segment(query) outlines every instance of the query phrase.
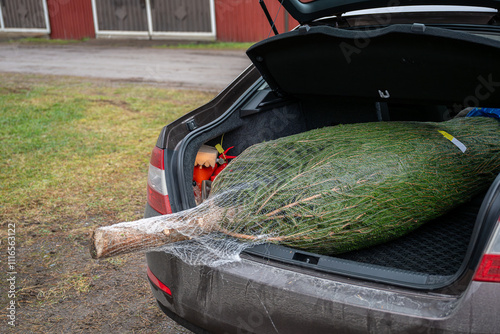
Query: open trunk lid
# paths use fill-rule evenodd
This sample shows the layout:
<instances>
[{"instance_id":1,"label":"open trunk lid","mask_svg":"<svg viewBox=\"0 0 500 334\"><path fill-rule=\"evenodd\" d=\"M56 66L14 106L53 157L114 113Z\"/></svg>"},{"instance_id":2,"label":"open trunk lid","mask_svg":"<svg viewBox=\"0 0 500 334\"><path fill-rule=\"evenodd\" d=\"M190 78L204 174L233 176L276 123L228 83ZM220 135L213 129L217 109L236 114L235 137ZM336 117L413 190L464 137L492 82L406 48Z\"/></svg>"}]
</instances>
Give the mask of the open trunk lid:
<instances>
[{"instance_id":1,"label":"open trunk lid","mask_svg":"<svg viewBox=\"0 0 500 334\"><path fill-rule=\"evenodd\" d=\"M275 36L256 44L247 50L247 54L273 90L281 96L292 95L324 95L374 99L386 102L419 102L471 106L500 106L500 68L497 63L500 58L500 41L463 32L426 26L421 24L406 25L402 24L373 30L363 31L339 29L327 26L302 26L298 30Z\"/></svg>"},{"instance_id":2,"label":"open trunk lid","mask_svg":"<svg viewBox=\"0 0 500 334\"><path fill-rule=\"evenodd\" d=\"M500 0L481 0L472 2L465 0L438 0L434 1L424 0L399 0L395 1L375 0L337 0L333 1L323 0L280 0L285 8L296 20L302 24L308 23L320 18L330 16L338 16L346 12L353 11L376 8L396 6L414 5L431 5L435 6L439 5L454 6L452 5L469 6L478 6L500 9Z\"/></svg>"}]
</instances>

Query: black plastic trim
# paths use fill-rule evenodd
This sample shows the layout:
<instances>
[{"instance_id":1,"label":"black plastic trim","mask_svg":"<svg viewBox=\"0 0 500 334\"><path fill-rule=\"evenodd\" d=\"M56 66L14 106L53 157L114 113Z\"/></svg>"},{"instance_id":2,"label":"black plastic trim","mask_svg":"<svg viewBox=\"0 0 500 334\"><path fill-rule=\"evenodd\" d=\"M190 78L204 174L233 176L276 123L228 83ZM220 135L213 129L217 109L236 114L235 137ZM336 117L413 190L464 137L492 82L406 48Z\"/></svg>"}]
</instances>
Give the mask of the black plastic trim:
<instances>
[{"instance_id":1,"label":"black plastic trim","mask_svg":"<svg viewBox=\"0 0 500 334\"><path fill-rule=\"evenodd\" d=\"M469 247L470 253L466 256L469 260L467 264L466 268L475 271L482 257L494 230L497 222L500 218L500 175L498 175L486 194L484 200L477 218L477 223L480 227L475 232L471 241L471 245L475 245L475 247Z\"/></svg>"},{"instance_id":2,"label":"black plastic trim","mask_svg":"<svg viewBox=\"0 0 500 334\"><path fill-rule=\"evenodd\" d=\"M164 149L164 155L165 177L168 193L170 205L172 212L177 212L182 210L181 199L178 183L173 172L172 167L172 161L175 161L175 151L170 149Z\"/></svg>"},{"instance_id":3,"label":"black plastic trim","mask_svg":"<svg viewBox=\"0 0 500 334\"><path fill-rule=\"evenodd\" d=\"M415 288L418 287L428 289L436 288L438 286L428 285L430 275L416 273L374 265L363 264L353 261L329 257L290 248L271 244L262 244L246 250L245 252L254 255L311 269L317 270L363 279ZM306 262L301 259L316 259L317 263L311 262Z\"/></svg>"},{"instance_id":4,"label":"black plastic trim","mask_svg":"<svg viewBox=\"0 0 500 334\"><path fill-rule=\"evenodd\" d=\"M260 112L269 110L273 108L277 108L289 104L298 102L293 98L289 97L285 98L276 96L274 92L270 89L265 89L257 92L256 96L253 98L240 109L240 117L244 117L255 114Z\"/></svg>"}]
</instances>

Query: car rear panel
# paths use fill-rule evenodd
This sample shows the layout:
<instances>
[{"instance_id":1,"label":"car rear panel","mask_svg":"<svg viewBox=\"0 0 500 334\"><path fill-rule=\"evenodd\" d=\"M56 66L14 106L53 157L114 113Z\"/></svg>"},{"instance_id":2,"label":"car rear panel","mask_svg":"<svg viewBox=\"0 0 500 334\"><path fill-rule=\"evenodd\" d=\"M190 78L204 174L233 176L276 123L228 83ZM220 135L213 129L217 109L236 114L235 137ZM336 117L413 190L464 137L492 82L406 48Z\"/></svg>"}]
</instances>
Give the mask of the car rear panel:
<instances>
[{"instance_id":1,"label":"car rear panel","mask_svg":"<svg viewBox=\"0 0 500 334\"><path fill-rule=\"evenodd\" d=\"M189 266L174 256L161 252L151 252L147 254L148 265L153 274L172 291L172 296L167 295L152 284L153 293L163 309L175 319L179 319L192 325L191 329L197 329L215 333L308 333L395 333L498 333L500 325L497 315L498 309L494 307L500 295L500 286L496 283L472 282L473 271L491 235L492 227L485 229L477 229L473 236L480 241L475 253L466 255L470 260L461 278L457 278L458 284L437 290L405 288L386 281L363 279L363 269L372 270L373 264L357 263L358 277L312 269L311 266L300 266L246 254L241 254L243 261L214 268L203 266ZM497 180L485 197L482 213L478 215L478 220L495 224L499 216L500 208L499 189L500 179ZM147 205L145 216L153 216L159 214ZM384 270L390 276L391 267Z\"/></svg>"},{"instance_id":2,"label":"car rear panel","mask_svg":"<svg viewBox=\"0 0 500 334\"><path fill-rule=\"evenodd\" d=\"M383 267L386 276L401 274L385 261L373 263L368 253L369 262L343 258L356 264L357 275L314 268L314 264L303 265L258 253L241 255L242 261L214 267L188 265L176 257L163 252L151 252L147 254L148 266L155 277L169 288L171 297L152 284L153 293L163 309L174 318L193 325L192 329L217 333L455 333L499 333L498 305L500 298L500 285L496 283L471 281L500 213L499 178L484 199L481 213L468 213L479 218L466 219L468 231L459 246L462 259L453 262L450 271L438 274L452 278L454 282L442 281L439 286L425 283L411 285L364 275L376 266ZM192 163L198 144L214 137L209 131L209 122L215 123L234 105L250 90L255 89L257 77L255 69L249 68L234 86L210 103L166 127L158 140L157 146L165 150L165 170L173 212L189 208L193 201L189 192ZM482 44L489 49L498 47L498 43L483 39L467 40L471 44ZM480 72L471 74L472 84L483 71L487 77L491 66L483 62ZM243 114L244 107L234 108L234 118L248 117ZM179 149L190 144L191 159L184 159L188 154ZM145 213L146 217L158 215L148 204ZM408 36L423 35L424 31L406 31ZM500 94L489 94L492 102L499 102ZM231 131L246 124L233 121ZM455 100L455 90L450 89L448 100ZM253 47L255 59L260 55L258 47ZM283 115L293 107L282 107ZM421 97L422 89L414 89L419 95L413 98ZM425 33L432 36L434 30L430 29ZM354 42L356 36L346 32ZM498 54L498 49L492 49L491 54ZM305 97L300 105L307 106ZM427 263L432 270L437 265ZM314 33L311 29L302 34ZM453 33L454 38L462 35ZM199 130L206 128L205 134ZM439 236L434 242L439 244ZM436 31L440 38L442 32ZM403 278L408 282L408 275ZM436 275L429 272L427 276Z\"/></svg>"},{"instance_id":3,"label":"car rear panel","mask_svg":"<svg viewBox=\"0 0 500 334\"><path fill-rule=\"evenodd\" d=\"M497 283L472 282L462 295L454 296L414 291L327 275L309 272L300 269L288 270L278 263L261 263L250 258L244 258L240 262L213 268L202 266L189 266L176 258L161 252L152 252L147 255L148 263L157 271L153 274L172 289L172 298L153 287L153 293L162 305L187 321L210 332L223 333L328 333L334 331L338 333L438 333L497 333L500 328L500 318L491 303L500 298L500 290Z\"/></svg>"}]
</instances>

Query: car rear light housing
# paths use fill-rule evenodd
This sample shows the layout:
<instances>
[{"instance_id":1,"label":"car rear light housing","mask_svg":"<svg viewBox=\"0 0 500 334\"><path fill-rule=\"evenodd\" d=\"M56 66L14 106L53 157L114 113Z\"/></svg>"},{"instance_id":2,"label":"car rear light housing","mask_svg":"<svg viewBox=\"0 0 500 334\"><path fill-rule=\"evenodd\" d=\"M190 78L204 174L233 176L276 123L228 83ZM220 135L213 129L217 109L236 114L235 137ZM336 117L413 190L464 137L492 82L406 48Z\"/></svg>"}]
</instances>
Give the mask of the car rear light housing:
<instances>
[{"instance_id":1,"label":"car rear light housing","mask_svg":"<svg viewBox=\"0 0 500 334\"><path fill-rule=\"evenodd\" d=\"M478 268L474 277L474 281L491 282L500 282L500 221L498 221L491 241L487 248L485 253L482 258Z\"/></svg>"},{"instance_id":2,"label":"car rear light housing","mask_svg":"<svg viewBox=\"0 0 500 334\"><path fill-rule=\"evenodd\" d=\"M172 213L166 183L164 160L164 150L157 147L155 147L152 152L149 166L147 190L147 199L148 203L153 209L162 214L168 214Z\"/></svg>"},{"instance_id":3,"label":"car rear light housing","mask_svg":"<svg viewBox=\"0 0 500 334\"><path fill-rule=\"evenodd\" d=\"M152 284L158 288L162 291L166 293L167 295L172 296L172 293L169 287L167 286L156 277L152 272L148 266L147 268L147 275Z\"/></svg>"}]
</instances>

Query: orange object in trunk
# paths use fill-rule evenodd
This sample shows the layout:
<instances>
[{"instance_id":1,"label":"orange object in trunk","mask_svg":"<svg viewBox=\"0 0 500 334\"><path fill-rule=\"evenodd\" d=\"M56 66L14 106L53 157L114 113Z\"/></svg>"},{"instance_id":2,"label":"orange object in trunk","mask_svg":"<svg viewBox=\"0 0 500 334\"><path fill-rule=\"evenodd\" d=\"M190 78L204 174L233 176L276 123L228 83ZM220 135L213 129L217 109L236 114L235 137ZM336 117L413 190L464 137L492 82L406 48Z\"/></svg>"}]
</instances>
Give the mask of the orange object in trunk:
<instances>
[{"instance_id":1,"label":"orange object in trunk","mask_svg":"<svg viewBox=\"0 0 500 334\"><path fill-rule=\"evenodd\" d=\"M193 175L193 179L197 184L200 188L202 180L209 180L212 175L214 171L215 167L207 167L200 165L194 167Z\"/></svg>"}]
</instances>

